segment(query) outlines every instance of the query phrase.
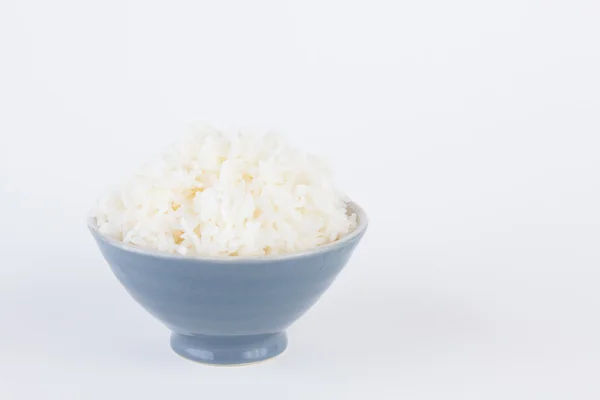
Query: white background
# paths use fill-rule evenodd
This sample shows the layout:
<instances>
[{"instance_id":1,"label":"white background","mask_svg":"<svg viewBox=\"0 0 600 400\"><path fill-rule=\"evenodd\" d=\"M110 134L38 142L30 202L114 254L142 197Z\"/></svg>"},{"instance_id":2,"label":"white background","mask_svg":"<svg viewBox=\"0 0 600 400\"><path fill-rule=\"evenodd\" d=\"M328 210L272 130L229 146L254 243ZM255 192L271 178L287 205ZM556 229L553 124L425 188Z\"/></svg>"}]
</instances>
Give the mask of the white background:
<instances>
[{"instance_id":1,"label":"white background","mask_svg":"<svg viewBox=\"0 0 600 400\"><path fill-rule=\"evenodd\" d=\"M597 0L414 1L258 0L168 1L128 0L4 0L0 1L0 399L232 398L283 399L588 399L600 399L600 23L600 4ZM290 348L277 360L245 368L211 368L185 361L170 352L167 330L132 301L111 274L85 228L85 216L99 192L182 133L187 124L198 121L224 125L259 125L281 129L296 144L330 159L341 187L367 210L372 222L366 237L333 287L311 311L289 330Z\"/></svg>"}]
</instances>

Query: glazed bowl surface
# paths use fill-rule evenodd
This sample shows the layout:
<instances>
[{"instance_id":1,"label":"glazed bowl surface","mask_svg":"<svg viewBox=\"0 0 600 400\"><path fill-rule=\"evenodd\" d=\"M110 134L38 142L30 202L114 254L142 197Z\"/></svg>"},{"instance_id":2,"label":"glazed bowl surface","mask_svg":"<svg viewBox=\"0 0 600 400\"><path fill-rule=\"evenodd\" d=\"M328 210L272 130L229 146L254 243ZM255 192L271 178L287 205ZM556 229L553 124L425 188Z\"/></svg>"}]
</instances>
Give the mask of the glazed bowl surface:
<instances>
[{"instance_id":1,"label":"glazed bowl surface","mask_svg":"<svg viewBox=\"0 0 600 400\"><path fill-rule=\"evenodd\" d=\"M336 242L308 251L280 255L253 257L191 257L143 249L105 236L99 232L93 219L88 219L88 226L102 253L117 278L133 298L146 310L171 330L171 346L176 353L191 360L212 364L245 364L264 360L280 354L287 346L286 329L307 311L323 294L346 264L367 229L367 218L363 210L356 203L348 203L348 212L357 213L357 226L354 231Z\"/></svg>"}]
</instances>

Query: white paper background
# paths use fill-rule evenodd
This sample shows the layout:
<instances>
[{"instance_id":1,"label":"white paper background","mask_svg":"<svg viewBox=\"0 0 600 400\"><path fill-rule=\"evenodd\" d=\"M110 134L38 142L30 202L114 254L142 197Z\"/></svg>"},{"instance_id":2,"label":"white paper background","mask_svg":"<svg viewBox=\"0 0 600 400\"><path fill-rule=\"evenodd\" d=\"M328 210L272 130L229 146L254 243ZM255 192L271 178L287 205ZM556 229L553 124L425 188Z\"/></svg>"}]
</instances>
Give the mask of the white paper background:
<instances>
[{"instance_id":1,"label":"white paper background","mask_svg":"<svg viewBox=\"0 0 600 400\"><path fill-rule=\"evenodd\" d=\"M0 8L0 399L240 398L321 399L598 399L600 395L600 246L600 73L600 3L591 0L423 1L254 0L130 1L2 0ZM255 124L283 129L294 143L330 159L342 187L368 211L372 225L349 265L323 299L289 331L290 347L278 360L247 368L208 368L179 359L168 347L168 332L130 299L107 268L85 227L85 215L100 191L173 139L194 120L222 125Z\"/></svg>"}]
</instances>

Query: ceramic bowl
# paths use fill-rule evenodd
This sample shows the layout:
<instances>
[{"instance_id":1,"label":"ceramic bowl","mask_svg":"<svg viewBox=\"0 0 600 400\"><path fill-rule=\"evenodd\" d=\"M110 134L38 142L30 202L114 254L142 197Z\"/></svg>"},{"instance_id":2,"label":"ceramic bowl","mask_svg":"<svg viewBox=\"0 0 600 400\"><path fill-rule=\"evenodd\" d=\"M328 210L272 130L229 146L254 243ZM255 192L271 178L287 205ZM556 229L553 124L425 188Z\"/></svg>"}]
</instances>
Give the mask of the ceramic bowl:
<instances>
[{"instance_id":1,"label":"ceramic bowl","mask_svg":"<svg viewBox=\"0 0 600 400\"><path fill-rule=\"evenodd\" d=\"M172 331L171 346L174 351L185 358L208 364L243 364L265 360L283 353L287 346L286 329L309 309L328 288L345 265L364 234L367 226L367 218L363 210L355 203L348 203L348 211L357 214L358 226L351 234L333 243L312 250L282 255L251 257L189 257L138 248L104 236L99 232L93 219L88 220L89 228L112 271L131 296L144 308Z\"/></svg>"}]
</instances>

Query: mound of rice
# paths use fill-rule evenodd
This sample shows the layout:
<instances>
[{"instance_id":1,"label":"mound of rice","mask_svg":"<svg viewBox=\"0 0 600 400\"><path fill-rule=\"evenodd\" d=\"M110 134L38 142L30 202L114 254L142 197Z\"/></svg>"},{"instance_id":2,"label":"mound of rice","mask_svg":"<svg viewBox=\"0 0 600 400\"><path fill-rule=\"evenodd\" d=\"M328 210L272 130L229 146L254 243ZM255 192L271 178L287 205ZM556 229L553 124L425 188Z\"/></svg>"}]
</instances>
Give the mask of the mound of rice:
<instances>
[{"instance_id":1,"label":"mound of rice","mask_svg":"<svg viewBox=\"0 0 600 400\"><path fill-rule=\"evenodd\" d=\"M92 214L101 233L118 240L145 248L188 255L233 256L266 255L293 252L314 248L335 241L351 232L356 227L356 215L347 215L344 198L336 191L330 171L320 159L291 148L278 136L272 134L258 135L239 133L232 135L205 129L200 132L190 135L166 151L164 155L146 165L125 183L100 199Z\"/></svg>"}]
</instances>

